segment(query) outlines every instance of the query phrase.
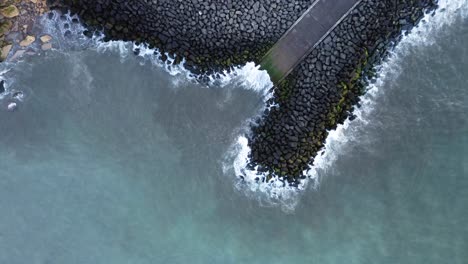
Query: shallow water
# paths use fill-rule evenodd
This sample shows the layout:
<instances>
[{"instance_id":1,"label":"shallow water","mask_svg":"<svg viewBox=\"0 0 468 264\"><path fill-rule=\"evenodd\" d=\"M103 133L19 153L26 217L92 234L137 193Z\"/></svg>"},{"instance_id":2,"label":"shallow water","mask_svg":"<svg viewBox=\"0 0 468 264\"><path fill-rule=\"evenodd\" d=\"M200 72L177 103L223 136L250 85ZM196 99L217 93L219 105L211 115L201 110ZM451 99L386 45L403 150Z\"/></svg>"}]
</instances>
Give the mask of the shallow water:
<instances>
[{"instance_id":1,"label":"shallow water","mask_svg":"<svg viewBox=\"0 0 468 264\"><path fill-rule=\"evenodd\" d=\"M233 169L222 170L234 162L229 153L251 118L259 114L264 106L264 94L241 83L240 76L223 87L213 86L209 88L193 83L182 76L172 76L163 69L134 56L122 60L119 51L55 51L26 58L5 75L11 83L9 89L23 90L26 97L15 112L0 110L0 263L351 263L465 263L468 258L468 155L468 45L468 21L458 14L452 23L438 29L420 44L404 44L386 65L381 77L367 96L358 118L329 139L325 157L332 153L335 158L319 169L320 185L316 190L310 187L299 193L287 212L265 200L261 193L239 188ZM0 103L2 110L9 99L4 98Z\"/></svg>"}]
</instances>

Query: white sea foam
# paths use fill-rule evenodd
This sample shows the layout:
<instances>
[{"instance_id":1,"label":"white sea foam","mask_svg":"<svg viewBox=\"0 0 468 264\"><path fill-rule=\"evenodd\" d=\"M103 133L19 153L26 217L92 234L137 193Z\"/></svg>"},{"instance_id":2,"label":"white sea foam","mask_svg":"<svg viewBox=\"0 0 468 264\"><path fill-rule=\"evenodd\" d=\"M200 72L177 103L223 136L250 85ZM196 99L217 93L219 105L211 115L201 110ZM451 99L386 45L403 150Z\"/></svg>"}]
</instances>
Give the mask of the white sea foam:
<instances>
[{"instance_id":1,"label":"white sea foam","mask_svg":"<svg viewBox=\"0 0 468 264\"><path fill-rule=\"evenodd\" d=\"M122 62L128 59L129 56L136 54L141 60L142 65L149 64L165 69L167 73L175 77L173 80L175 82L195 80L195 76L185 68L185 59L181 58L181 63L175 64L175 59L165 52L166 61L162 60L163 54L157 49L151 48L146 44L137 44L133 42L125 41L104 41L104 34L96 34L91 38L84 37L83 33L86 29L80 23L76 23L78 18L69 14L61 15L56 12L52 12L51 15L46 15L41 18L42 32L53 36L55 46L60 50L65 51L80 49L94 49L100 52L115 52L119 54ZM210 81L208 85L215 85L223 87L234 82L238 83L240 87L257 91L268 99L271 95L269 91L272 86L270 79L266 71L261 71L258 66L251 62L242 67L237 67L228 73L226 70L223 74L216 78L212 76L208 77Z\"/></svg>"},{"instance_id":2,"label":"white sea foam","mask_svg":"<svg viewBox=\"0 0 468 264\"><path fill-rule=\"evenodd\" d=\"M77 16L52 11L42 16L35 27L35 33L38 35L47 34L51 36L52 50L56 52L70 52L86 50L94 50L101 53L107 53L111 52L116 53L120 56L121 61L124 62L132 56L137 55L140 59L140 65L151 65L163 69L169 74L173 76L172 81L175 86L182 82L187 82L194 81L195 77L192 73L185 68L185 60L181 58L181 63L177 64L174 63L175 59L168 54L164 54L167 58L165 62L162 59L163 55L158 49L151 48L146 44L138 44L128 41L104 41L104 35L99 33L94 34L90 39L83 34L87 30L80 22ZM253 90L262 95L265 101L271 97L270 89L272 85L268 75L265 71L260 71L258 66L253 63L247 63L245 66L236 68L229 72L225 72L217 78L209 77L209 81L208 86L219 86L224 87L230 84L236 84L236 87ZM23 55L13 59L11 55L8 61L8 68L13 67L22 60ZM41 53L43 52L38 45L29 48L36 53ZM9 77L8 81L9 87L14 82L14 78ZM13 54L19 47L15 46L12 50ZM7 63L3 63L2 68L5 68ZM0 76L3 79L3 72ZM2 97L5 97L6 92Z\"/></svg>"},{"instance_id":3,"label":"white sea foam","mask_svg":"<svg viewBox=\"0 0 468 264\"><path fill-rule=\"evenodd\" d=\"M334 130L329 132L324 148L318 153L313 164L302 173L308 177L301 181L297 188L284 185L282 179L274 178L267 182L259 181L265 175L257 171L258 168L248 168L250 150L247 139L244 135L238 138L228 155L228 160L234 160L232 165L228 164L224 166L225 172L234 172L236 176L244 178L237 181L236 187L248 195L256 198L264 205L272 206L279 205L283 210L288 211L294 210L299 201L301 193L308 187L317 188L322 177L327 175L335 160L341 155L345 154L350 142L356 141L361 128L367 124L375 106L375 99L382 96L384 92L381 88L387 82L397 77L400 71L400 66L408 50L426 45L432 45L436 39L436 35L442 31L445 27L466 16L468 12L468 0L440 0L438 10L433 14L427 14L419 24L413 29L411 33L406 35L378 69L378 78L367 87L367 91L360 101L361 107L355 110L356 119L352 121L348 119Z\"/></svg>"},{"instance_id":4,"label":"white sea foam","mask_svg":"<svg viewBox=\"0 0 468 264\"><path fill-rule=\"evenodd\" d=\"M248 89L256 91L263 95L267 100L272 94L270 90L273 86L273 85L268 74L265 70L260 70L260 66L256 65L252 61L243 66L234 68L234 70L229 73L225 72L223 76L220 76L220 85L225 86L232 83L234 79L237 80L239 85L246 89Z\"/></svg>"},{"instance_id":5,"label":"white sea foam","mask_svg":"<svg viewBox=\"0 0 468 264\"><path fill-rule=\"evenodd\" d=\"M265 180L266 175L258 172L258 167L252 169L248 167L249 161L250 149L248 145L248 139L244 136L239 136L237 140L228 153L223 168L224 174L237 176L235 184L236 189L250 197L259 201L260 204L266 206L280 206L284 211L289 212L293 211L299 201L300 191L305 189L307 182L307 180L302 181L298 186L290 186L285 180L278 178L274 178L268 181Z\"/></svg>"}]
</instances>

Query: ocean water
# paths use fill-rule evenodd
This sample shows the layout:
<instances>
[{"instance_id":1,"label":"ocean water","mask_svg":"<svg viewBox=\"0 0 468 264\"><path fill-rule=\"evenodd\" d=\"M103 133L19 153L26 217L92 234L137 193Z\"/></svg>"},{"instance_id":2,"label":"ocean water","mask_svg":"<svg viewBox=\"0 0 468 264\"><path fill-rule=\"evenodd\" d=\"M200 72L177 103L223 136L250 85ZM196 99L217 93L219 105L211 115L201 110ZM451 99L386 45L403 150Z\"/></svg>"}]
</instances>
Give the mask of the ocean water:
<instances>
[{"instance_id":1,"label":"ocean water","mask_svg":"<svg viewBox=\"0 0 468 264\"><path fill-rule=\"evenodd\" d=\"M248 150L245 145L248 123L262 112L270 85L263 74L250 64L227 77L208 86L194 83L181 68L164 67L143 48L139 56L133 56L131 43L84 43L75 36L64 38L53 32L60 49L24 57L21 61L0 65L0 71L6 80L9 93L0 99L0 263L18 264L33 263L365 263L468 263L468 44L468 1L441 1L441 8L404 39L388 60L381 65L379 78L372 81L353 122L348 121L330 134L324 151L309 173L316 180L297 190L267 185L257 186L250 182L240 182L236 176L242 172ZM16 111L7 111L7 104L17 102ZM12 99L13 91L23 91L19 99Z\"/></svg>"}]
</instances>

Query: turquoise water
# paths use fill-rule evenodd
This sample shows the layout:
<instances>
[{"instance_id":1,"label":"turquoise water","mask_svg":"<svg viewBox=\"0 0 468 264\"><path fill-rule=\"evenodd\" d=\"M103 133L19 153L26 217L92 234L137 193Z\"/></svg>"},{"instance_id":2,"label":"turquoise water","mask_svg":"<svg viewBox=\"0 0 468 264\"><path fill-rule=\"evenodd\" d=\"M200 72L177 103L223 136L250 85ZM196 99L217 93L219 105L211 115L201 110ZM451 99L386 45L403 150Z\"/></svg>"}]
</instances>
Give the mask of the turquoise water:
<instances>
[{"instance_id":1,"label":"turquoise water","mask_svg":"<svg viewBox=\"0 0 468 264\"><path fill-rule=\"evenodd\" d=\"M371 263L466 263L468 256L468 88L468 22L460 12L447 14L456 18L450 23L426 34L415 32L412 39L405 42L383 69L381 78L371 86L358 118L329 139L325 157L334 157L317 165L321 181L317 189L310 187L297 194L291 210L267 202L259 191L250 192L238 187L233 168L225 170L233 161L229 154L233 145L244 132L248 120L260 113L264 105L264 94L241 83L243 76L233 78L227 85L206 87L191 82L182 75L175 76L132 55L123 60L119 51L58 51L27 57L4 76L10 80L9 89L23 90L25 96L14 113L4 110L9 98L0 101L0 263Z\"/></svg>"}]
</instances>

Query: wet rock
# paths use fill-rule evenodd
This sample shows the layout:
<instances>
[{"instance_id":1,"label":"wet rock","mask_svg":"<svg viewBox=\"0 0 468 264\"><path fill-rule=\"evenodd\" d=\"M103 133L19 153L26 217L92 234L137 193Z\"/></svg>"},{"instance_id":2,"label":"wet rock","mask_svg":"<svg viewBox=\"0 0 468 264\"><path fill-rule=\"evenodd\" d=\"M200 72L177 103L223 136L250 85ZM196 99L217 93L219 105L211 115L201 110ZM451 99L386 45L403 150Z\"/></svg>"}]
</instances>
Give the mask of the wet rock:
<instances>
[{"instance_id":1,"label":"wet rock","mask_svg":"<svg viewBox=\"0 0 468 264\"><path fill-rule=\"evenodd\" d=\"M24 55L26 51L24 50L18 50L18 52L17 50L11 58L12 62L13 61L19 58Z\"/></svg>"},{"instance_id":2,"label":"wet rock","mask_svg":"<svg viewBox=\"0 0 468 264\"><path fill-rule=\"evenodd\" d=\"M52 39L53 38L49 35L42 35L40 38L40 39L42 43L47 43L51 41Z\"/></svg>"},{"instance_id":3,"label":"wet rock","mask_svg":"<svg viewBox=\"0 0 468 264\"><path fill-rule=\"evenodd\" d=\"M1 55L0 57L1 61L7 60L6 59L8 56L12 48L12 45L7 45L3 47L2 47L1 51Z\"/></svg>"},{"instance_id":4,"label":"wet rock","mask_svg":"<svg viewBox=\"0 0 468 264\"><path fill-rule=\"evenodd\" d=\"M5 88L5 84L4 80L1 80L0 83L0 94L2 94L6 91Z\"/></svg>"},{"instance_id":5,"label":"wet rock","mask_svg":"<svg viewBox=\"0 0 468 264\"><path fill-rule=\"evenodd\" d=\"M30 45L36 40L35 36L28 35L25 39L20 42L19 45L22 47L26 47Z\"/></svg>"},{"instance_id":6,"label":"wet rock","mask_svg":"<svg viewBox=\"0 0 468 264\"><path fill-rule=\"evenodd\" d=\"M17 91L13 93L12 98L17 100L21 100L20 101L24 98L24 96L23 92L19 91Z\"/></svg>"}]
</instances>

